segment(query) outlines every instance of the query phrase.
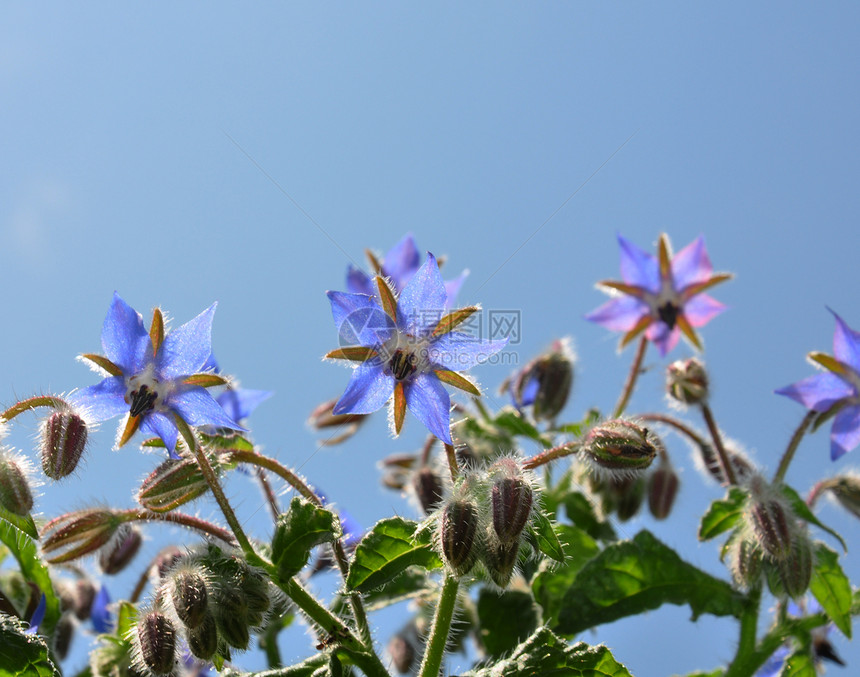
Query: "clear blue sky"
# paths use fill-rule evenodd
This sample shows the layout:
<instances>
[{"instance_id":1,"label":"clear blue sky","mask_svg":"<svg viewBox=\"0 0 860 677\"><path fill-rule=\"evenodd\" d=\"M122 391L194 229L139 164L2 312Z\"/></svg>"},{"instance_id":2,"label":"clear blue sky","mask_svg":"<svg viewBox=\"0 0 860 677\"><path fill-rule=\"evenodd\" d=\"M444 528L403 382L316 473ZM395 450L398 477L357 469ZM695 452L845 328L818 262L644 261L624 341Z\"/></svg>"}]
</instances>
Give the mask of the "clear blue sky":
<instances>
[{"instance_id":1,"label":"clear blue sky","mask_svg":"<svg viewBox=\"0 0 860 677\"><path fill-rule=\"evenodd\" d=\"M337 343L324 290L343 287L344 268L368 247L384 251L410 230L421 247L448 256L449 271L471 270L460 301L522 311L522 361L560 335L572 335L581 360L570 417L590 406L612 407L632 355L615 353L616 337L581 318L605 299L592 284L618 275L617 231L648 249L665 230L678 248L704 232L715 267L738 275L713 294L732 308L702 331L714 382L713 407L723 428L768 468L774 467L803 409L771 391L812 373L804 354L831 348L833 325L827 304L860 329L857 280L860 147L858 9L854 3L597 3L259 3L252 8L200 2L158 7L109 3L6 5L0 21L0 268L4 276L1 401L92 384L96 378L73 357L99 348L99 330L114 289L144 314L159 304L180 324L218 300L213 344L222 366L249 387L277 391L252 418L256 441L325 489L364 524L411 507L379 487L378 458L419 446L424 431L412 420L399 440L389 439L382 415L342 448L319 451L303 420L316 403L341 393L349 373L318 358ZM733 654L735 627L707 618L691 627L686 608L667 607L637 622L598 628L584 640L607 643L639 676L714 667ZM112 453L113 425L107 424L91 448L86 468L60 488L44 486L40 506L48 514L86 504L89 496L123 507L136 480L160 460L129 448ZM685 471L677 516L663 525L646 518L622 528L629 534L644 525L701 567L722 574L714 544L695 545L695 525L706 503L722 493L697 475L684 444L672 437L671 450ZM806 440L788 478L804 491L819 477L860 465L860 449L831 465L826 431ZM267 516L255 488L237 476L230 486L243 514L265 533ZM632 410L661 406L661 362L654 351ZM287 658L309 654L313 641L293 628ZM825 505L821 517L856 537L857 525ZM474 373L492 391L505 375L505 368L487 366ZM836 636L837 650L856 667L860 650ZM145 555L157 551L163 532L151 528ZM15 443L31 449L31 430L20 426ZM844 565L860 581L860 565L852 551Z\"/></svg>"}]
</instances>

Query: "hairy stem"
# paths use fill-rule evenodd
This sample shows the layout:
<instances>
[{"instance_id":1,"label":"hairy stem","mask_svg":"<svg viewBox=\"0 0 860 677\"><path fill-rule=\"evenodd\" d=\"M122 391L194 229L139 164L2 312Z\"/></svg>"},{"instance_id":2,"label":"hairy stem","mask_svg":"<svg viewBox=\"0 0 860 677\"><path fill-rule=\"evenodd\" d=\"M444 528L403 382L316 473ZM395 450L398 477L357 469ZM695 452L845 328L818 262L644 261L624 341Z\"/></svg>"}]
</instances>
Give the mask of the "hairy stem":
<instances>
[{"instance_id":1,"label":"hairy stem","mask_svg":"<svg viewBox=\"0 0 860 677\"><path fill-rule=\"evenodd\" d=\"M546 464L563 457L577 453L582 445L578 442L571 442L543 451L526 460L522 464L524 469L533 469Z\"/></svg>"},{"instance_id":2,"label":"hairy stem","mask_svg":"<svg viewBox=\"0 0 860 677\"><path fill-rule=\"evenodd\" d=\"M236 545L236 540L231 532L200 518L175 511L167 513L158 513L140 509L131 509L117 513L127 522L138 521L159 521L184 526L217 538L230 545Z\"/></svg>"},{"instance_id":3,"label":"hairy stem","mask_svg":"<svg viewBox=\"0 0 860 677\"><path fill-rule=\"evenodd\" d=\"M802 439L813 420L819 415L818 412L812 410L807 412L799 425L793 434L783 455L772 482L775 485L782 482L797 449Z\"/></svg>"},{"instance_id":4,"label":"hairy stem","mask_svg":"<svg viewBox=\"0 0 860 677\"><path fill-rule=\"evenodd\" d=\"M629 372L620 397L615 407L612 418L617 418L622 415L627 405L635 387L636 382L641 371L641 367L649 340L643 335L640 339L634 359Z\"/></svg>"},{"instance_id":5,"label":"hairy stem","mask_svg":"<svg viewBox=\"0 0 860 677\"><path fill-rule=\"evenodd\" d=\"M733 466L725 449L722 438L710 408L706 403L702 403L700 407L707 426L711 435L714 445L721 463L724 475L729 485L736 485L737 481Z\"/></svg>"},{"instance_id":6,"label":"hairy stem","mask_svg":"<svg viewBox=\"0 0 860 677\"><path fill-rule=\"evenodd\" d=\"M265 472L262 468L256 468L256 475L267 501L273 520L276 521L281 511L278 504L277 499L272 489Z\"/></svg>"},{"instance_id":7,"label":"hairy stem","mask_svg":"<svg viewBox=\"0 0 860 677\"><path fill-rule=\"evenodd\" d=\"M436 611L418 677L438 677L454 613L459 585L459 580L452 576L446 575L437 605Z\"/></svg>"},{"instance_id":8,"label":"hairy stem","mask_svg":"<svg viewBox=\"0 0 860 677\"><path fill-rule=\"evenodd\" d=\"M37 408L44 407L59 409L67 406L66 402L60 398L51 396L36 396L16 403L10 407L0 415L0 420L10 421L20 414Z\"/></svg>"}]
</instances>

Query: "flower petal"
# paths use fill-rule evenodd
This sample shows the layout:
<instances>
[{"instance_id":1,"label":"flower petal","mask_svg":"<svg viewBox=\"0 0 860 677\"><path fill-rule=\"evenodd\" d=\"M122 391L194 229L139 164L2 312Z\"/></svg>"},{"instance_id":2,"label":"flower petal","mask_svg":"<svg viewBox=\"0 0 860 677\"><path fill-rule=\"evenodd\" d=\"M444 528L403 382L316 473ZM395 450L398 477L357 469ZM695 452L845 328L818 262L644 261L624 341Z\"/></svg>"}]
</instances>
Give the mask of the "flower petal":
<instances>
[{"instance_id":1,"label":"flower petal","mask_svg":"<svg viewBox=\"0 0 860 677\"><path fill-rule=\"evenodd\" d=\"M371 296L344 292L330 291L326 293L331 303L332 314L339 334L341 345L347 346L358 345L370 347L378 347L387 341L396 329L394 323Z\"/></svg>"},{"instance_id":2,"label":"flower petal","mask_svg":"<svg viewBox=\"0 0 860 677\"><path fill-rule=\"evenodd\" d=\"M191 426L200 426L207 425L238 430L244 429L232 419L222 407L203 387L188 387L172 394L165 403L167 407L174 410Z\"/></svg>"},{"instance_id":3,"label":"flower petal","mask_svg":"<svg viewBox=\"0 0 860 677\"><path fill-rule=\"evenodd\" d=\"M372 360L361 364L355 368L345 391L333 408L332 413L336 415L343 414L368 414L376 411L384 405L391 397L393 393L395 378L385 370L379 360Z\"/></svg>"},{"instance_id":4,"label":"flower petal","mask_svg":"<svg viewBox=\"0 0 860 677\"><path fill-rule=\"evenodd\" d=\"M468 276L470 272L467 268L457 277L451 280L444 282L447 298L445 309L447 311L454 307L455 302L463 283Z\"/></svg>"},{"instance_id":5,"label":"flower petal","mask_svg":"<svg viewBox=\"0 0 860 677\"><path fill-rule=\"evenodd\" d=\"M103 324L101 336L102 347L106 357L121 368L126 373L132 374L141 370L148 356L147 351L151 346L149 335L144 329L142 316L132 308L115 292L107 315Z\"/></svg>"},{"instance_id":6,"label":"flower petal","mask_svg":"<svg viewBox=\"0 0 860 677\"><path fill-rule=\"evenodd\" d=\"M725 305L714 299L708 295L703 293L693 297L684 304L683 308L683 312L691 326L696 328L704 326L708 322L726 309Z\"/></svg>"},{"instance_id":7,"label":"flower petal","mask_svg":"<svg viewBox=\"0 0 860 677\"><path fill-rule=\"evenodd\" d=\"M828 372L816 374L800 381L775 391L776 394L786 396L798 402L808 409L820 412L827 411L833 404L842 399L856 395L854 388L834 374Z\"/></svg>"},{"instance_id":8,"label":"flower petal","mask_svg":"<svg viewBox=\"0 0 860 677\"><path fill-rule=\"evenodd\" d=\"M102 422L129 411L129 404L125 402L126 388L123 377L109 377L104 379L99 383L85 388L73 391L68 397L70 404L83 410L90 419L95 422Z\"/></svg>"},{"instance_id":9,"label":"flower petal","mask_svg":"<svg viewBox=\"0 0 860 677\"><path fill-rule=\"evenodd\" d=\"M346 284L349 292L372 296L374 291L371 279L364 271L354 266L350 265L347 271Z\"/></svg>"},{"instance_id":10,"label":"flower petal","mask_svg":"<svg viewBox=\"0 0 860 677\"><path fill-rule=\"evenodd\" d=\"M675 288L680 290L692 284L703 282L711 277L713 268L705 247L704 237L700 236L686 246L673 257L671 265Z\"/></svg>"},{"instance_id":11,"label":"flower petal","mask_svg":"<svg viewBox=\"0 0 860 677\"><path fill-rule=\"evenodd\" d=\"M494 341L479 339L470 335L455 331L444 334L432 342L428 349L428 358L435 367L456 372L468 370L477 365L485 362L493 355L500 351L507 344L508 339Z\"/></svg>"},{"instance_id":12,"label":"flower petal","mask_svg":"<svg viewBox=\"0 0 860 677\"><path fill-rule=\"evenodd\" d=\"M231 388L217 396L217 402L231 419L238 422L248 417L262 402L271 397L273 393L269 391L247 389L241 388Z\"/></svg>"},{"instance_id":13,"label":"flower petal","mask_svg":"<svg viewBox=\"0 0 860 677\"><path fill-rule=\"evenodd\" d=\"M831 432L831 459L835 460L860 444L860 406L844 407L835 417Z\"/></svg>"},{"instance_id":14,"label":"flower petal","mask_svg":"<svg viewBox=\"0 0 860 677\"><path fill-rule=\"evenodd\" d=\"M450 397L436 376L428 373L421 373L405 384L407 405L410 411L435 435L444 442L448 444L453 444L450 432Z\"/></svg>"},{"instance_id":15,"label":"flower petal","mask_svg":"<svg viewBox=\"0 0 860 677\"><path fill-rule=\"evenodd\" d=\"M589 314L585 315L585 319L596 323L608 329L615 331L628 331L633 328L642 317L649 314L650 310L647 304L634 297L625 295L613 298Z\"/></svg>"},{"instance_id":16,"label":"flower petal","mask_svg":"<svg viewBox=\"0 0 860 677\"><path fill-rule=\"evenodd\" d=\"M413 237L412 233L408 234L386 254L382 266L383 273L393 281L396 291L402 291L420 267L420 255Z\"/></svg>"},{"instance_id":17,"label":"flower petal","mask_svg":"<svg viewBox=\"0 0 860 677\"><path fill-rule=\"evenodd\" d=\"M403 290L398 301L398 326L409 333L417 335L433 329L445 311L447 296L444 284L435 257L428 252L427 259L423 265L412 278Z\"/></svg>"},{"instance_id":18,"label":"flower petal","mask_svg":"<svg viewBox=\"0 0 860 677\"><path fill-rule=\"evenodd\" d=\"M659 266L656 256L642 250L630 241L619 234L617 238L621 249L621 274L625 282L634 285L644 287L655 293L659 292L660 287Z\"/></svg>"},{"instance_id":19,"label":"flower petal","mask_svg":"<svg viewBox=\"0 0 860 677\"><path fill-rule=\"evenodd\" d=\"M109 609L111 599L106 586L102 585L93 600L90 610L90 619L94 629L98 634L112 633L114 624L113 616Z\"/></svg>"},{"instance_id":20,"label":"flower petal","mask_svg":"<svg viewBox=\"0 0 860 677\"><path fill-rule=\"evenodd\" d=\"M677 344L680 338L680 329L676 326L670 330L667 324L661 321L657 321L652 323L646 331L645 336L654 343L660 353L661 357L665 357Z\"/></svg>"},{"instance_id":21,"label":"flower petal","mask_svg":"<svg viewBox=\"0 0 860 677\"><path fill-rule=\"evenodd\" d=\"M860 370L860 333L856 332L849 327L838 314L831 310L836 320L836 329L834 335L834 355L836 359L851 366L856 370Z\"/></svg>"},{"instance_id":22,"label":"flower petal","mask_svg":"<svg viewBox=\"0 0 860 677\"><path fill-rule=\"evenodd\" d=\"M156 373L163 379L169 379L200 372L211 356L211 334L212 322L217 303L213 304L193 319L169 333L165 338L161 349L156 357Z\"/></svg>"},{"instance_id":23,"label":"flower petal","mask_svg":"<svg viewBox=\"0 0 860 677\"><path fill-rule=\"evenodd\" d=\"M179 432L177 426L170 416L160 412L153 411L147 414L141 423L139 429L143 434L157 436L161 438L171 458L176 459L181 458L175 451L176 444Z\"/></svg>"}]
</instances>

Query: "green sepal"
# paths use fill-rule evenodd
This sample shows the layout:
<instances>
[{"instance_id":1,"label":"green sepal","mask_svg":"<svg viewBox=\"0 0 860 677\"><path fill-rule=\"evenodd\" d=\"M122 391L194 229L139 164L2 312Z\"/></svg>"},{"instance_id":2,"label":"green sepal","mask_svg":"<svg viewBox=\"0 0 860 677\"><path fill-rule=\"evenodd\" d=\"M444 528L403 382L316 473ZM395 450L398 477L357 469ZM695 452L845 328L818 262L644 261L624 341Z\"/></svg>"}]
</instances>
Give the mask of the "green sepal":
<instances>
[{"instance_id":1,"label":"green sepal","mask_svg":"<svg viewBox=\"0 0 860 677\"><path fill-rule=\"evenodd\" d=\"M794 489L787 485L781 485L780 491L790 504L797 517L820 528L835 538L842 547L844 552L847 552L847 546L845 542L837 532L823 524L814 514L805 502Z\"/></svg>"},{"instance_id":2,"label":"green sepal","mask_svg":"<svg viewBox=\"0 0 860 677\"><path fill-rule=\"evenodd\" d=\"M288 511L279 515L272 543L272 560L282 581L286 581L301 571L308 562L311 549L320 544L333 541L340 536L339 520L331 511L296 496L291 502Z\"/></svg>"},{"instance_id":3,"label":"green sepal","mask_svg":"<svg viewBox=\"0 0 860 677\"><path fill-rule=\"evenodd\" d=\"M484 648L490 656L499 656L510 652L533 633L539 625L538 610L531 594L522 590L508 590L500 593L485 586L480 591L477 603L477 612L480 625L479 630Z\"/></svg>"},{"instance_id":4,"label":"green sepal","mask_svg":"<svg viewBox=\"0 0 860 677\"><path fill-rule=\"evenodd\" d=\"M418 523L398 517L381 520L361 540L355 550L355 555L346 580L346 589L367 592L392 580L411 566L417 565L427 570L442 567L442 561L432 548L430 532L426 529L420 529Z\"/></svg>"},{"instance_id":5,"label":"green sepal","mask_svg":"<svg viewBox=\"0 0 860 677\"><path fill-rule=\"evenodd\" d=\"M852 592L850 582L838 562L838 555L821 542L817 542L815 563L809 589L826 613L843 634L850 639L852 635L851 617L852 607Z\"/></svg>"},{"instance_id":6,"label":"green sepal","mask_svg":"<svg viewBox=\"0 0 860 677\"><path fill-rule=\"evenodd\" d=\"M48 648L43 638L36 634L25 634L25 625L18 620L0 613L0 675L6 675L18 677L60 677L61 674L50 658Z\"/></svg>"},{"instance_id":7,"label":"green sepal","mask_svg":"<svg viewBox=\"0 0 860 677\"><path fill-rule=\"evenodd\" d=\"M556 533L552 522L542 510L539 509L534 512L533 523L531 529L531 533L534 538L538 549L546 555L558 562L563 562L565 557L565 553L563 548Z\"/></svg>"},{"instance_id":8,"label":"green sepal","mask_svg":"<svg viewBox=\"0 0 860 677\"><path fill-rule=\"evenodd\" d=\"M700 525L698 535L699 540L706 541L736 527L742 518L745 504L747 497L747 492L738 487L731 487L728 492L726 498L713 501L703 516Z\"/></svg>"},{"instance_id":9,"label":"green sepal","mask_svg":"<svg viewBox=\"0 0 860 677\"><path fill-rule=\"evenodd\" d=\"M27 535L34 540L39 540L38 530L30 514L24 515L19 515L12 512L0 505L0 519L5 520Z\"/></svg>"}]
</instances>

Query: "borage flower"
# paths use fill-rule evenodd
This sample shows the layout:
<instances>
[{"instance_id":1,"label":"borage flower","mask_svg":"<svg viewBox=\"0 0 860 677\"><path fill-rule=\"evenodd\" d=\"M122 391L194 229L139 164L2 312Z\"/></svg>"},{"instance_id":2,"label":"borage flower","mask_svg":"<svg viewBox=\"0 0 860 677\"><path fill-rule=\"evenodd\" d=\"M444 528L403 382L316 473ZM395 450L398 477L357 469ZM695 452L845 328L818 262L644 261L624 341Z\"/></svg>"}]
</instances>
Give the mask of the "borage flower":
<instances>
[{"instance_id":1,"label":"borage flower","mask_svg":"<svg viewBox=\"0 0 860 677\"><path fill-rule=\"evenodd\" d=\"M860 444L860 333L854 331L831 309L836 321L836 328L833 341L834 357L820 352L810 352L807 358L829 371L819 373L793 384L775 391L798 402L810 410L821 413L825 417L836 414L831 431L831 459L835 460Z\"/></svg>"},{"instance_id":2,"label":"borage flower","mask_svg":"<svg viewBox=\"0 0 860 677\"><path fill-rule=\"evenodd\" d=\"M142 316L129 306L115 293L103 326L101 339L104 355L86 354L80 356L110 375L98 384L73 392L68 399L75 405L85 409L89 417L99 422L127 412L127 420L117 442L117 447L124 445L137 430L160 437L173 458L179 458L175 451L178 429L174 416L179 416L190 426L211 426L242 430L204 388L227 384L224 379L212 373L202 373L211 353L211 328L215 304L187 323L165 335L163 315L159 309L155 308L149 334L144 329Z\"/></svg>"},{"instance_id":3,"label":"borage flower","mask_svg":"<svg viewBox=\"0 0 860 677\"><path fill-rule=\"evenodd\" d=\"M494 341L484 340L453 330L479 309L473 306L444 314L448 296L434 256L428 253L427 260L397 297L389 282L379 276L375 277L376 296L343 292L328 292L334 318L343 347L328 353L327 358L347 359L359 362L344 393L333 408L333 414L368 414L377 410L393 398L391 418L395 435L401 431L407 407L435 436L452 445L450 430L450 398L442 383L457 387L475 396L481 395L477 386L459 372L477 365L503 348L508 340Z\"/></svg>"},{"instance_id":4,"label":"borage flower","mask_svg":"<svg viewBox=\"0 0 860 677\"><path fill-rule=\"evenodd\" d=\"M410 232L389 251L381 262L369 249L366 253L373 269L377 274L389 279L396 293L401 293L420 267L420 253ZM377 295L375 283L373 279L360 269L350 265L347 272L346 282L348 291L373 296ZM465 270L457 278L444 282L447 298L444 309L448 310L452 307L458 293L469 271Z\"/></svg>"},{"instance_id":5,"label":"borage flower","mask_svg":"<svg viewBox=\"0 0 860 677\"><path fill-rule=\"evenodd\" d=\"M703 292L707 289L733 276L727 273L713 274L713 268L706 251L703 236L699 237L672 257L668 236L661 234L656 257L642 250L620 235L622 281L601 281L597 286L608 293L620 292L624 295L613 299L586 316L588 320L595 322L611 330L625 332L620 345L621 349L645 330L646 337L656 345L663 357L677 344L681 333L697 348L701 350L701 343L694 329L703 326L726 307Z\"/></svg>"}]
</instances>

